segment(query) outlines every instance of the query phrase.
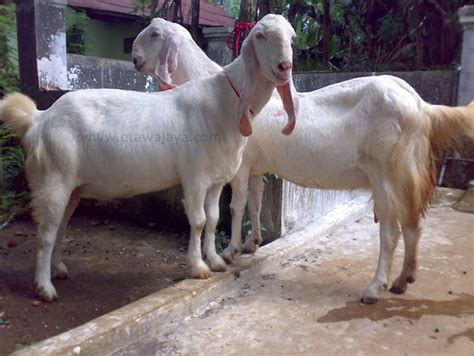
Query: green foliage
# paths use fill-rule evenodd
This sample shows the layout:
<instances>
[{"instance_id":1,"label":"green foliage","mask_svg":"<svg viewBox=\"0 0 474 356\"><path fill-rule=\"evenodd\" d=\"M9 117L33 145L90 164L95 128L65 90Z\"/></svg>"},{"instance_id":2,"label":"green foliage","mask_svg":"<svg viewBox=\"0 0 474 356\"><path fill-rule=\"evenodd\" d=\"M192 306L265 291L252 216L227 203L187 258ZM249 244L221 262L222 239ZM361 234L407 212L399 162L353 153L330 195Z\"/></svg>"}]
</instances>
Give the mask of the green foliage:
<instances>
[{"instance_id":1,"label":"green foliage","mask_svg":"<svg viewBox=\"0 0 474 356\"><path fill-rule=\"evenodd\" d=\"M143 19L142 24L144 25L148 25L154 17L158 17L167 18L167 12L166 8L171 4L169 3L175 0L165 0L162 6L159 7L158 0L133 0L134 7L132 13L139 16Z\"/></svg>"},{"instance_id":2,"label":"green foliage","mask_svg":"<svg viewBox=\"0 0 474 356\"><path fill-rule=\"evenodd\" d=\"M0 4L0 93L3 94L17 90L19 84L18 59L18 55L16 45L16 24L15 7L13 3L8 3L4 4Z\"/></svg>"},{"instance_id":3,"label":"green foliage","mask_svg":"<svg viewBox=\"0 0 474 356\"><path fill-rule=\"evenodd\" d=\"M229 14L234 18L238 18L240 10L240 1L238 0L210 0L209 2L218 6L220 6L224 8L227 12Z\"/></svg>"},{"instance_id":4,"label":"green foliage","mask_svg":"<svg viewBox=\"0 0 474 356\"><path fill-rule=\"evenodd\" d=\"M272 182L278 179L278 175L274 174L276 173L269 173L271 172L263 174L262 178L265 184Z\"/></svg>"},{"instance_id":5,"label":"green foliage","mask_svg":"<svg viewBox=\"0 0 474 356\"><path fill-rule=\"evenodd\" d=\"M274 12L283 14L289 19L297 33L297 42L295 46L295 68L299 71L317 70L322 71L367 71L448 69L453 68L458 60L461 38L461 30L457 20L457 9L473 0L398 0L390 1L368 0L271 0ZM210 0L214 4L222 6L235 18L239 14L240 0ZM149 8L153 0L135 0L136 14ZM329 27L325 28L324 21L325 17L323 4L329 2ZM329 33L328 43L324 43L324 33Z\"/></svg>"},{"instance_id":6,"label":"green foliage","mask_svg":"<svg viewBox=\"0 0 474 356\"><path fill-rule=\"evenodd\" d=\"M237 18L239 14L240 8L240 4L239 0L229 0L224 2L224 7L226 10L232 17Z\"/></svg>"},{"instance_id":7,"label":"green foliage","mask_svg":"<svg viewBox=\"0 0 474 356\"><path fill-rule=\"evenodd\" d=\"M330 1L330 24L328 29L323 28L323 0L290 0L283 12L292 23L298 35L295 63L297 70L362 71L446 69L454 66L460 51L461 33L456 14L458 8L469 2L469 0L398 0L387 2L372 0L334 0ZM328 30L330 34L329 48L325 48L322 34ZM323 59L329 57L329 62Z\"/></svg>"},{"instance_id":8,"label":"green foliage","mask_svg":"<svg viewBox=\"0 0 474 356\"><path fill-rule=\"evenodd\" d=\"M17 351L19 351L31 345L32 344L28 344L16 343L15 346L15 351L14 349L15 353Z\"/></svg>"},{"instance_id":9,"label":"green foliage","mask_svg":"<svg viewBox=\"0 0 474 356\"><path fill-rule=\"evenodd\" d=\"M149 11L152 4L152 0L133 0L134 7L133 12L133 13L138 15L143 16Z\"/></svg>"},{"instance_id":10,"label":"green foliage","mask_svg":"<svg viewBox=\"0 0 474 356\"><path fill-rule=\"evenodd\" d=\"M145 14L149 12L151 7L152 0L133 0L133 3L134 7L132 13L138 15L142 17L145 17Z\"/></svg>"},{"instance_id":11,"label":"green foliage","mask_svg":"<svg viewBox=\"0 0 474 356\"><path fill-rule=\"evenodd\" d=\"M8 219L14 212L22 209L28 200L27 185L23 173L24 156L18 140L13 133L5 124L0 127L0 223ZM0 4L0 88L1 96L17 90L19 85L18 56L16 45L16 24L15 7L13 3L7 3L5 4Z\"/></svg>"},{"instance_id":12,"label":"green foliage","mask_svg":"<svg viewBox=\"0 0 474 356\"><path fill-rule=\"evenodd\" d=\"M221 254L224 250L229 244L231 238L222 231L221 231L217 233L216 234L215 242L216 246L216 250L218 254Z\"/></svg>"},{"instance_id":13,"label":"green foliage","mask_svg":"<svg viewBox=\"0 0 474 356\"><path fill-rule=\"evenodd\" d=\"M0 164L1 172L0 176L1 180L0 211L0 223L8 219L11 214L22 211L29 201L29 196L27 183L23 173L24 155L17 138L8 126L3 125L0 129Z\"/></svg>"}]
</instances>

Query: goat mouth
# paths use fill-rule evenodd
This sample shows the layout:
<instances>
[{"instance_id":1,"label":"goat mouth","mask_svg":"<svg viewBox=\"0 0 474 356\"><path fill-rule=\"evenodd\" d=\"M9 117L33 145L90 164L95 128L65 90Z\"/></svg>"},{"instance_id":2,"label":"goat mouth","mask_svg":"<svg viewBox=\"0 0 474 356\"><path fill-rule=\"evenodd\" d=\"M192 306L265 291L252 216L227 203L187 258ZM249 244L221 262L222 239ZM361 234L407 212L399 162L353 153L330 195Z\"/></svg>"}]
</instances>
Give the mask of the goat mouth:
<instances>
[{"instance_id":1,"label":"goat mouth","mask_svg":"<svg viewBox=\"0 0 474 356\"><path fill-rule=\"evenodd\" d=\"M290 78L290 74L280 74L272 70L272 73L276 79L280 82L282 83L280 84L285 84Z\"/></svg>"}]
</instances>

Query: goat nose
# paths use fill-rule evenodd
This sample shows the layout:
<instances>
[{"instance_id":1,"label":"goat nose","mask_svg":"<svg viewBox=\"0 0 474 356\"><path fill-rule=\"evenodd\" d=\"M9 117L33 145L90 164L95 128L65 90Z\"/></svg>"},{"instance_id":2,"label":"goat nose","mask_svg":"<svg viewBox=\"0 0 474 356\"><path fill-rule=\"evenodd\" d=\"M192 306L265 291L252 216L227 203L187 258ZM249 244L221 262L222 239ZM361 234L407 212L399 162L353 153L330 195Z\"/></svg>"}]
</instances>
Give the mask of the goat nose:
<instances>
[{"instance_id":1,"label":"goat nose","mask_svg":"<svg viewBox=\"0 0 474 356\"><path fill-rule=\"evenodd\" d=\"M141 57L137 55L138 56L133 56L133 63L135 67L136 70L142 69L141 68L143 65L144 64L142 59Z\"/></svg>"},{"instance_id":2,"label":"goat nose","mask_svg":"<svg viewBox=\"0 0 474 356\"><path fill-rule=\"evenodd\" d=\"M289 61L282 61L278 66L278 68L281 72L285 72L291 69L292 67L292 63Z\"/></svg>"}]
</instances>

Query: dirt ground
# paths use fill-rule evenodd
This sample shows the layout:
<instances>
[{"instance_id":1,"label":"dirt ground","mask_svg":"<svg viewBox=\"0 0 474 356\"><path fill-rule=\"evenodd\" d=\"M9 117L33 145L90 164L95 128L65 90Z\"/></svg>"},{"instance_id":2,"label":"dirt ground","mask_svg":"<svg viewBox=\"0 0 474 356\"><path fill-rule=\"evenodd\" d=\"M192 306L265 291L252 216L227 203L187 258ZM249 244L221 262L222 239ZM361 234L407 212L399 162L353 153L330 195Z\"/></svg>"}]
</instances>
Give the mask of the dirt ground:
<instances>
[{"instance_id":1,"label":"dirt ground","mask_svg":"<svg viewBox=\"0 0 474 356\"><path fill-rule=\"evenodd\" d=\"M0 354L6 354L24 346L61 333L172 284L186 277L185 254L187 246L187 234L165 233L153 227L139 227L113 220L95 220L83 214L72 218L66 235L62 242L64 259L70 273L70 279L53 281L59 295L59 301L49 304L36 300L33 285L35 256L36 228L32 221L26 218L13 222L0 232Z\"/></svg>"}]
</instances>

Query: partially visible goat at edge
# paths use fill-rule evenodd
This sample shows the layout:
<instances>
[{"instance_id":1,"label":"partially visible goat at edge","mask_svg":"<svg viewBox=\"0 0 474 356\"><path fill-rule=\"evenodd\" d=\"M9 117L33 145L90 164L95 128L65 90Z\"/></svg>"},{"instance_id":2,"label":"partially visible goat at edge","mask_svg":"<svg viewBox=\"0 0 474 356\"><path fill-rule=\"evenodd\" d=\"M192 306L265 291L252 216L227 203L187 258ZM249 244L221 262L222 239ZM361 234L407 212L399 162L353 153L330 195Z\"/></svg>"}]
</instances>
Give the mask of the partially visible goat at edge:
<instances>
[{"instance_id":1,"label":"partially visible goat at edge","mask_svg":"<svg viewBox=\"0 0 474 356\"><path fill-rule=\"evenodd\" d=\"M289 135L294 128L297 103L291 78L292 56L292 42L296 35L288 22L280 15L267 15L257 24L243 44L242 55L217 75L187 83L172 91L151 94L120 90L100 89L71 92L63 96L47 110L40 112L29 98L19 93L12 94L0 103L0 119L9 123L20 137L27 156L25 168L33 199L32 204L35 218L39 224L36 278L37 291L44 300L50 301L58 297L51 281L51 263L54 277L66 277L68 272L61 258L60 240L69 219L81 198L109 199L162 190L181 183L184 191L184 205L191 229L187 258L191 276L197 278L207 278L211 271L224 271L227 265L215 250L215 230L219 215L218 201L223 185L232 179L240 164L247 138L252 132L252 116L259 113L277 87L286 103L290 120L282 132ZM176 49L170 43L158 67L165 80L176 64ZM186 138L184 142L168 143L132 140L137 135L158 135L164 133ZM205 227L204 254L209 268L203 260L201 253L201 235ZM196 140L204 134L213 140Z\"/></svg>"},{"instance_id":2,"label":"partially visible goat at edge","mask_svg":"<svg viewBox=\"0 0 474 356\"><path fill-rule=\"evenodd\" d=\"M259 221L263 190L262 174L270 171L300 186L324 189L370 189L373 193L375 209L380 221L380 254L375 276L362 298L363 303L377 303L380 290L387 288L394 249L398 240L401 226L405 245L405 255L402 272L390 289L393 293L405 293L408 283L414 283L417 264L417 247L421 232L420 222L430 202L435 186L438 165L444 153L463 134L474 135L474 101L470 106L454 108L426 103L407 82L395 77L385 75L354 79L308 93L299 93L300 108L297 127L291 137L279 137L279 127L285 118L280 99L273 97L255 122L254 131L245 149L241 166L232 182L232 240L222 257L229 263L241 250L241 225L247 198L250 191L249 209L252 225L252 235L244 245L244 252L254 252L262 241ZM182 26L156 18L135 41L133 55L138 68L152 75L157 61L156 51L160 44L152 38L158 32L163 42L172 41L180 44L175 73L170 77L175 85L219 71L220 67L206 56Z\"/></svg>"}]
</instances>

